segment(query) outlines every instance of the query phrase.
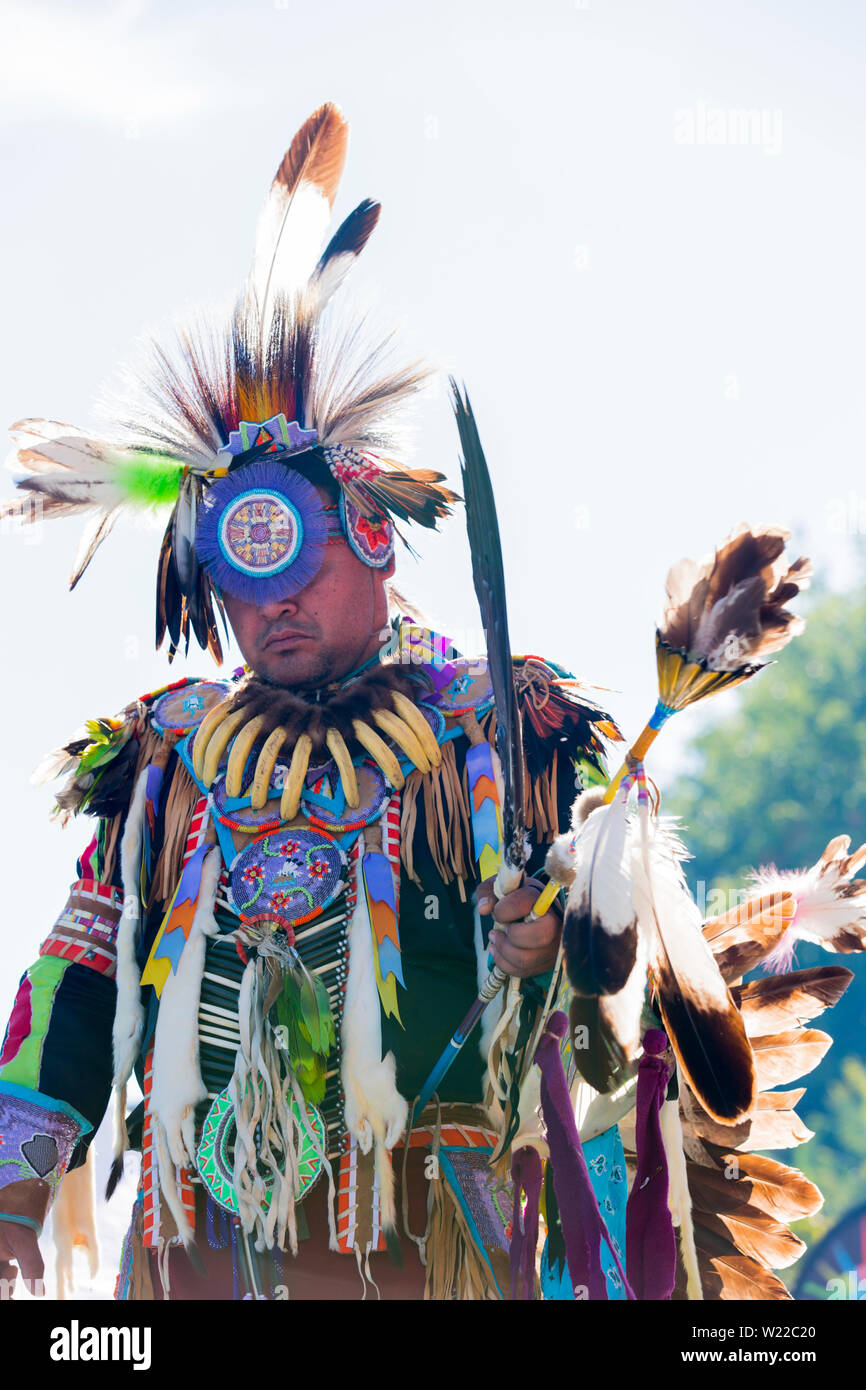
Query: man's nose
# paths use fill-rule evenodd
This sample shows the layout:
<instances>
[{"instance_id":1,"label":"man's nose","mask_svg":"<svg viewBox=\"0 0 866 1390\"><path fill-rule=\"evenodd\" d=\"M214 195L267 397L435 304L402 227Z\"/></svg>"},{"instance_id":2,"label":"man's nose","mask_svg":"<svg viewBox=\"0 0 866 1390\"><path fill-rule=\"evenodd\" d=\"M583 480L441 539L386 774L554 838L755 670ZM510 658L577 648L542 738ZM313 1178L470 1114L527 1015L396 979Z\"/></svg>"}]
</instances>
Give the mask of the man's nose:
<instances>
[{"instance_id":1,"label":"man's nose","mask_svg":"<svg viewBox=\"0 0 866 1390\"><path fill-rule=\"evenodd\" d=\"M298 610L297 595L278 599L270 600L259 605L259 610L270 622L284 616L293 616Z\"/></svg>"}]
</instances>

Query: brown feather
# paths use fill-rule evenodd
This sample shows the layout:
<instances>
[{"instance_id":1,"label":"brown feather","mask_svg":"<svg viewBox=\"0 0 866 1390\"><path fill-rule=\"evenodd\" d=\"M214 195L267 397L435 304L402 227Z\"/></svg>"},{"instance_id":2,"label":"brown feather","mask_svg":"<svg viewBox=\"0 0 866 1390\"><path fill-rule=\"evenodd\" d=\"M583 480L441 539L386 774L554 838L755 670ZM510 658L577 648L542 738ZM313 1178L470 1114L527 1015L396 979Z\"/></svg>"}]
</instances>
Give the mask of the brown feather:
<instances>
[{"instance_id":1,"label":"brown feather","mask_svg":"<svg viewBox=\"0 0 866 1390\"><path fill-rule=\"evenodd\" d=\"M792 1296L782 1281L760 1263L743 1255L722 1255L715 1257L699 1256L699 1266L705 1299L725 1301L782 1301L791 1300Z\"/></svg>"},{"instance_id":2,"label":"brown feather","mask_svg":"<svg viewBox=\"0 0 866 1390\"><path fill-rule=\"evenodd\" d=\"M800 1025L816 1017L839 1000L853 978L853 972L841 966L811 967L779 976L772 976L732 988L733 997L743 1016L747 1032L750 1037L764 1036Z\"/></svg>"},{"instance_id":3,"label":"brown feather","mask_svg":"<svg viewBox=\"0 0 866 1390\"><path fill-rule=\"evenodd\" d=\"M728 1008L701 993L673 969L670 960L658 959L653 970L658 992L658 1004L664 1026L680 1065L704 1107L723 1123L734 1124L751 1110L755 1099L755 1076L753 1059L742 1018L728 995Z\"/></svg>"},{"instance_id":4,"label":"brown feather","mask_svg":"<svg viewBox=\"0 0 866 1390\"><path fill-rule=\"evenodd\" d=\"M705 922L703 928L704 938L713 943L720 937L738 928L755 927L777 927L780 922L793 916L795 906L792 893L784 891L754 896L742 904Z\"/></svg>"},{"instance_id":5,"label":"brown feather","mask_svg":"<svg viewBox=\"0 0 866 1390\"><path fill-rule=\"evenodd\" d=\"M806 1127L793 1109L805 1092L803 1088L788 1092L761 1093L758 1097L753 1114L743 1122L732 1126L720 1124L701 1107L688 1086L681 1087L681 1107L684 1129L701 1139L728 1151L735 1150L747 1153L769 1149L792 1147L813 1137L813 1132Z\"/></svg>"},{"instance_id":6,"label":"brown feather","mask_svg":"<svg viewBox=\"0 0 866 1390\"><path fill-rule=\"evenodd\" d=\"M796 903L792 894L782 891L776 894L758 895L737 908L704 924L703 932L710 945L723 978L728 983L738 980L761 962L783 937L796 909Z\"/></svg>"},{"instance_id":7,"label":"brown feather","mask_svg":"<svg viewBox=\"0 0 866 1390\"><path fill-rule=\"evenodd\" d=\"M70 590L74 589L86 570L99 547L111 531L120 513L119 506L94 517L82 534L73 563L69 583Z\"/></svg>"},{"instance_id":8,"label":"brown feather","mask_svg":"<svg viewBox=\"0 0 866 1390\"><path fill-rule=\"evenodd\" d=\"M584 996L573 993L568 1007L572 1038L577 1027L585 1027L589 1046L580 1048L572 1047L572 1054L577 1068L583 1078L599 1093L607 1093L623 1083L636 1068L630 1066L626 1048L622 1045L616 1028L608 1016L609 997Z\"/></svg>"},{"instance_id":9,"label":"brown feather","mask_svg":"<svg viewBox=\"0 0 866 1390\"><path fill-rule=\"evenodd\" d=\"M633 901L641 926L651 940L650 968L662 1020L682 1071L704 1109L725 1125L739 1122L752 1110L755 1097L755 1079L752 1054L741 1017L720 973L709 943L704 938L700 913L686 886L681 866L684 849L674 834L657 821L650 832L648 817L643 824L644 851L634 876Z\"/></svg>"},{"instance_id":10,"label":"brown feather","mask_svg":"<svg viewBox=\"0 0 866 1390\"><path fill-rule=\"evenodd\" d=\"M751 1042L759 1087L767 1089L787 1084L812 1071L820 1062L833 1042L832 1038L826 1033L813 1029L797 1029L764 1037L754 1037Z\"/></svg>"},{"instance_id":11,"label":"brown feather","mask_svg":"<svg viewBox=\"0 0 866 1390\"><path fill-rule=\"evenodd\" d=\"M295 192L302 181L315 184L332 207L343 171L347 150L349 129L348 124L337 106L329 102L319 107L296 133L278 168L273 181L289 196Z\"/></svg>"},{"instance_id":12,"label":"brown feather","mask_svg":"<svg viewBox=\"0 0 866 1390\"><path fill-rule=\"evenodd\" d=\"M699 1202L705 1198L702 1192L697 1198L693 1193L693 1206L696 1244L698 1249L711 1257L735 1252L751 1258L771 1269L788 1268L805 1252L805 1244L784 1225L756 1208L745 1204L726 1212L702 1209Z\"/></svg>"},{"instance_id":13,"label":"brown feather","mask_svg":"<svg viewBox=\"0 0 866 1390\"><path fill-rule=\"evenodd\" d=\"M694 1187L703 1191L705 1209L719 1211L731 1210L744 1201L781 1222L803 1219L815 1215L823 1204L823 1197L818 1188L799 1171L765 1155L724 1152L713 1146L704 1150L709 1163L690 1162L688 1166L690 1188ZM729 1178L725 1172L736 1172L738 1176ZM711 1196L716 1205L708 1205Z\"/></svg>"},{"instance_id":14,"label":"brown feather","mask_svg":"<svg viewBox=\"0 0 866 1390\"><path fill-rule=\"evenodd\" d=\"M716 670L732 670L766 659L800 629L803 623L784 607L807 583L812 569L804 558L787 565L783 555L788 533L776 528L751 529L743 524L717 549L713 556L699 564L689 560L681 561L668 574L667 600L659 632L663 642Z\"/></svg>"}]
</instances>

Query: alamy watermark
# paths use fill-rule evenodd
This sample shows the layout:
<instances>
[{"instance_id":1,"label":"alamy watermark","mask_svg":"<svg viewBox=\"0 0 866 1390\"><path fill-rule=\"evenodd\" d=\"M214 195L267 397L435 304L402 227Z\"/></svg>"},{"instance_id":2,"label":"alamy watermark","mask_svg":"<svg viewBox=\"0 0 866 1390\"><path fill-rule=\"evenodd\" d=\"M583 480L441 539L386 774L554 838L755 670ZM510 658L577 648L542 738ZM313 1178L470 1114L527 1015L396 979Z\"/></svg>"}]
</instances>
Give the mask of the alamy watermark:
<instances>
[{"instance_id":1,"label":"alamy watermark","mask_svg":"<svg viewBox=\"0 0 866 1390\"><path fill-rule=\"evenodd\" d=\"M766 156L777 156L782 152L783 136L783 116L780 108L726 108L699 101L694 107L677 109L674 114L674 142L681 146L758 147Z\"/></svg>"},{"instance_id":2,"label":"alamy watermark","mask_svg":"<svg viewBox=\"0 0 866 1390\"><path fill-rule=\"evenodd\" d=\"M134 1370L148 1370L151 1365L151 1349L152 1329L148 1327L105 1327L81 1326L77 1319L73 1319L69 1326L58 1326L51 1330L50 1358L55 1361L96 1361L131 1362Z\"/></svg>"}]
</instances>

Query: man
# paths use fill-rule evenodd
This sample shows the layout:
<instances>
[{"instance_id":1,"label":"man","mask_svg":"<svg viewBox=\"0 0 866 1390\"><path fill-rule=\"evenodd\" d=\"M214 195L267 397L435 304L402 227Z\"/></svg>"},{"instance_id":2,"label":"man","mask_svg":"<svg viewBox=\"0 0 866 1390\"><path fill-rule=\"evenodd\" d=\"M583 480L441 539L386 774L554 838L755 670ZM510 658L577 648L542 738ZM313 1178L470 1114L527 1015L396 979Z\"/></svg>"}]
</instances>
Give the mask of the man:
<instances>
[{"instance_id":1,"label":"man","mask_svg":"<svg viewBox=\"0 0 866 1390\"><path fill-rule=\"evenodd\" d=\"M109 438L38 420L18 427L19 515L94 514L73 571L79 579L121 506L171 504L157 568L157 644L196 641L220 661L219 615L231 623L247 664L229 680L184 680L133 701L117 718L94 721L56 757L60 810L97 818L67 903L21 984L0 1053L0 1276L41 1277L40 1225L66 1173L82 1163L114 1089L118 1122L113 1187L129 1145L142 1151L141 1179L117 1283L118 1299L410 1297L501 1298L513 1293L565 1298L788 1297L772 1270L795 1259L803 1246L782 1223L817 1211L821 1195L798 1172L752 1152L807 1138L786 1093L760 1094L815 1063L802 1026L842 994L851 973L832 966L740 987L740 976L802 935L842 952L866 945L862 884L851 880L866 855L836 839L805 883L789 880L703 928L663 826L642 842L626 796L632 780L645 815L649 798L641 758L687 678L704 691L710 666L688 636L693 620L722 650L721 684L753 673L729 664L767 624L773 650L797 629L784 607L809 573L801 560L786 571L780 532L742 530L702 570L679 566L663 652L672 690L634 749L612 812L585 793L564 836L576 790L603 778L605 742L619 733L563 671L536 657L514 658L531 851L523 884L497 901L493 880L504 851L493 686L485 661L464 656L388 599L398 525L436 526L456 500L437 474L403 467L395 421L426 375L334 318L330 302L374 228L380 209L366 200L346 218L317 260L346 153L346 122L326 104L298 132L278 171L260 221L251 275L230 320L191 327L172 349L158 346ZM422 1110L430 1072L479 990L488 998L489 958L510 978ZM564 933L571 989L560 968L558 905L530 920L546 859L559 881L575 880ZM129 1109L126 1086L134 1073L144 1101ZM546 1243L537 1268L542 1194Z\"/></svg>"},{"instance_id":2,"label":"man","mask_svg":"<svg viewBox=\"0 0 866 1390\"><path fill-rule=\"evenodd\" d=\"M317 262L298 270L297 247L328 219L345 153L346 123L332 105L315 112L286 153L263 213L251 279L230 323L182 340L178 359L158 349L148 403L123 410L134 423L119 442L30 421L18 452L45 516L103 504L75 577L79 577L120 502L173 501L158 569L157 632L175 647L192 633L220 659L215 612L224 611L248 665L229 682L198 681L145 696L60 755L71 778L58 804L99 817L67 905L20 989L0 1058L0 1100L9 1162L0 1169L0 1275L40 1279L39 1229L65 1170L81 1162L115 1086L121 1109L134 1068L146 1099L124 1122L143 1153L142 1184L118 1286L118 1297L356 1296L369 1279L385 1294L451 1296L467 1277L438 1267L428 1229L426 1272L406 1235L429 1227L425 1154L445 1137L488 1154L494 1146L476 1040L457 1059L423 1125L409 1120L408 1107L493 962L515 980L543 980L530 996L536 1009L557 956L561 907L525 922L542 885L535 876L496 903L491 886L498 844L491 691L484 662L459 659L447 640L389 611L396 520L434 526L455 500L438 476L394 464L391 420L425 375L416 367L390 371L379 349L358 360L352 337L328 339L324 308L374 227L379 207L366 201L348 217ZM522 699L543 700L554 717L537 743L528 794L536 871L575 794L575 757L598 769L606 718L566 690L542 661L520 663ZM437 1208L438 1245L458 1217Z\"/></svg>"}]
</instances>

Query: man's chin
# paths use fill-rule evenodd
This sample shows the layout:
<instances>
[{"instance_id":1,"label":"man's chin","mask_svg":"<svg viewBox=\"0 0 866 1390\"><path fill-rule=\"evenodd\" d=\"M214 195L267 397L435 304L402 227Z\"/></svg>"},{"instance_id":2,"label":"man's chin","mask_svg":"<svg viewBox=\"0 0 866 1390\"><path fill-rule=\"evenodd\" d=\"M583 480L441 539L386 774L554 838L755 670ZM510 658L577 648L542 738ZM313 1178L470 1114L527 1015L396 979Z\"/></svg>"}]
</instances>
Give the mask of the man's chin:
<instances>
[{"instance_id":1,"label":"man's chin","mask_svg":"<svg viewBox=\"0 0 866 1390\"><path fill-rule=\"evenodd\" d=\"M306 652L294 650L290 652L265 654L261 659L256 661L253 667L255 674L275 684L290 687L314 687L326 684L330 678L330 660L321 650Z\"/></svg>"}]
</instances>

